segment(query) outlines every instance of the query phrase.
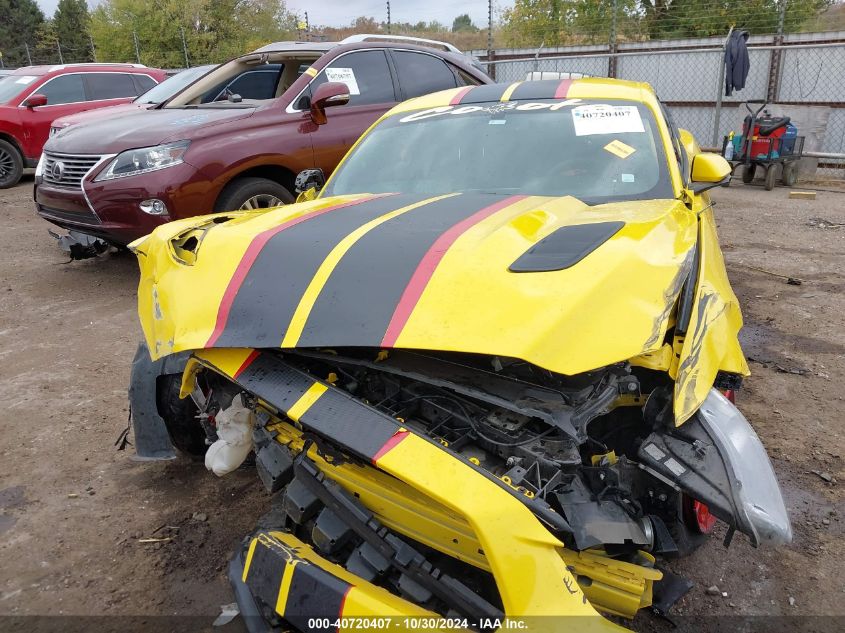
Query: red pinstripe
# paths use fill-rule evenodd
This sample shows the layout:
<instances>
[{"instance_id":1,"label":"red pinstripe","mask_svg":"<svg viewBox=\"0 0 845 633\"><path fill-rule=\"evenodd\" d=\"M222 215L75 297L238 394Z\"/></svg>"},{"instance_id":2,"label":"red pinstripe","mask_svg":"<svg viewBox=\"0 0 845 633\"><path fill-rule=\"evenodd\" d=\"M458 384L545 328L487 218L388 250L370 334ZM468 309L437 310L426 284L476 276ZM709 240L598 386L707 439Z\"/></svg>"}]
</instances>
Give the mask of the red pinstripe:
<instances>
[{"instance_id":1,"label":"red pinstripe","mask_svg":"<svg viewBox=\"0 0 845 633\"><path fill-rule=\"evenodd\" d=\"M398 303L381 343L385 347L392 347L400 334L434 272L446 252L457 239L470 228L484 219L526 197L525 195L518 195L509 197L485 208L453 226L439 237L423 257L408 283Z\"/></svg>"}]
</instances>

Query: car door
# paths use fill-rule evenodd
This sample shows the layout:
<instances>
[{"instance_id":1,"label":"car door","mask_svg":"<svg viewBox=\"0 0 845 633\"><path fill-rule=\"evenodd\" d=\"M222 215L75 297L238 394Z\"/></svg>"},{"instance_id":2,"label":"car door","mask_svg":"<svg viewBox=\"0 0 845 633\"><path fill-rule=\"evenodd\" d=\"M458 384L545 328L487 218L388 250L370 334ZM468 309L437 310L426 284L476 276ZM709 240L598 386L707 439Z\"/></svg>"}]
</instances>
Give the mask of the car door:
<instances>
[{"instance_id":1,"label":"car door","mask_svg":"<svg viewBox=\"0 0 845 633\"><path fill-rule=\"evenodd\" d=\"M27 155L34 157L40 155L44 144L48 138L51 123L56 119L86 109L87 101L83 73L72 73L59 75L49 79L39 87L33 90L31 94L41 94L47 97L47 105L31 108L21 108L21 117L28 148Z\"/></svg>"},{"instance_id":2,"label":"car door","mask_svg":"<svg viewBox=\"0 0 845 633\"><path fill-rule=\"evenodd\" d=\"M316 127L311 134L314 151L315 166L321 168L329 176L346 152L362 133L384 113L398 102L398 93L386 51L382 49L371 49L342 54L331 62L317 74L303 93L293 104L294 110L308 110L311 95L318 86L328 81L342 81L349 86L350 98L348 104L327 109L327 123Z\"/></svg>"}]
</instances>

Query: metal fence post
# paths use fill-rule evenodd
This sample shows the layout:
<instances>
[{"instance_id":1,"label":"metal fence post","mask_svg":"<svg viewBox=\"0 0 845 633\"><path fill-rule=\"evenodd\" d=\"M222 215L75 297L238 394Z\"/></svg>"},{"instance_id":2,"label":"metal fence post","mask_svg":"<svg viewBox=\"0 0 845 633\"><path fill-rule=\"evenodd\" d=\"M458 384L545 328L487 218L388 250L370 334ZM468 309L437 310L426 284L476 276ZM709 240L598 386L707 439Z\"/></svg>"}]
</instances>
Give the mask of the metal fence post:
<instances>
[{"instance_id":1,"label":"metal fence post","mask_svg":"<svg viewBox=\"0 0 845 633\"><path fill-rule=\"evenodd\" d=\"M769 72L769 77L766 96L768 102L776 102L778 98L781 78L782 48L784 41L784 30L785 16L787 5L787 0L780 0L777 30L773 40L775 47L771 52Z\"/></svg>"},{"instance_id":2,"label":"metal fence post","mask_svg":"<svg viewBox=\"0 0 845 633\"><path fill-rule=\"evenodd\" d=\"M616 55L618 47L617 38L617 22L618 0L612 0L612 8L611 25L609 41L608 74L608 78L616 78L617 74L617 57Z\"/></svg>"},{"instance_id":3,"label":"metal fence post","mask_svg":"<svg viewBox=\"0 0 845 633\"><path fill-rule=\"evenodd\" d=\"M96 50L94 42L93 37L89 35L89 39L91 50L92 60L93 62L97 62L96 54Z\"/></svg>"},{"instance_id":4,"label":"metal fence post","mask_svg":"<svg viewBox=\"0 0 845 633\"><path fill-rule=\"evenodd\" d=\"M59 59L60 64L64 64L63 56L61 46L59 41L57 39L56 43Z\"/></svg>"},{"instance_id":5,"label":"metal fence post","mask_svg":"<svg viewBox=\"0 0 845 633\"><path fill-rule=\"evenodd\" d=\"M133 36L134 45L136 57L136 61L139 65L141 62L140 57L139 44L137 35L136 31L133 30L132 34Z\"/></svg>"},{"instance_id":6,"label":"metal fence post","mask_svg":"<svg viewBox=\"0 0 845 633\"><path fill-rule=\"evenodd\" d=\"M188 52L185 35L183 27L180 27L181 38L183 50L185 61L185 67L188 68L190 67L190 63L189 59Z\"/></svg>"},{"instance_id":7,"label":"metal fence post","mask_svg":"<svg viewBox=\"0 0 845 633\"><path fill-rule=\"evenodd\" d=\"M722 96L725 89L725 57L727 46L734 29L732 25L721 49L719 78L718 80L713 130L711 147L719 147L719 142L720 123L722 104Z\"/></svg>"},{"instance_id":8,"label":"metal fence post","mask_svg":"<svg viewBox=\"0 0 845 633\"><path fill-rule=\"evenodd\" d=\"M32 66L32 61L29 48L28 43L24 43L27 59L28 61L28 65Z\"/></svg>"}]
</instances>

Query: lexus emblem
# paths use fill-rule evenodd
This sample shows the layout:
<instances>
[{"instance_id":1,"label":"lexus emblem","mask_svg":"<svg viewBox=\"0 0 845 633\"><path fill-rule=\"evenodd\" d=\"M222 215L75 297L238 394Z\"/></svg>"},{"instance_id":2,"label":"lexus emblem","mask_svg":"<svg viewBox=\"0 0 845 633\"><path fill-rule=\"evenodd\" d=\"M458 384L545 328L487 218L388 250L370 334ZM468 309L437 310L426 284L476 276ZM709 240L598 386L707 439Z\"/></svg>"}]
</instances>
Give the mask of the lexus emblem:
<instances>
[{"instance_id":1,"label":"lexus emblem","mask_svg":"<svg viewBox=\"0 0 845 633\"><path fill-rule=\"evenodd\" d=\"M51 169L51 174L52 178L56 181L61 181L63 175L64 169L64 165L61 161L56 161L53 165Z\"/></svg>"}]
</instances>

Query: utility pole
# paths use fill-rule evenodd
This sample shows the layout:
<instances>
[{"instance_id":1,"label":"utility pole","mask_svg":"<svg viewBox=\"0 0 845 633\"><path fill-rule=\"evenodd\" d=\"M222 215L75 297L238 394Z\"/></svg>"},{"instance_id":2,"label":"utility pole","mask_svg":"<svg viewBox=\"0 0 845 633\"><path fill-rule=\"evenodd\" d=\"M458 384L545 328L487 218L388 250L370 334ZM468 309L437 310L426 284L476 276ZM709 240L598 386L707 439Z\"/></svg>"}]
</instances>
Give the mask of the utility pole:
<instances>
[{"instance_id":1,"label":"utility pole","mask_svg":"<svg viewBox=\"0 0 845 633\"><path fill-rule=\"evenodd\" d=\"M305 37L306 41L310 41L310 25L308 13L306 10L304 14L305 18Z\"/></svg>"},{"instance_id":2,"label":"utility pole","mask_svg":"<svg viewBox=\"0 0 845 633\"><path fill-rule=\"evenodd\" d=\"M32 61L30 51L27 43L25 42L24 44L28 61L28 65L32 66Z\"/></svg>"},{"instance_id":3,"label":"utility pole","mask_svg":"<svg viewBox=\"0 0 845 633\"><path fill-rule=\"evenodd\" d=\"M140 57L139 44L137 34L135 30L133 30L133 38L135 50L136 57L136 61L139 65L141 62Z\"/></svg>"},{"instance_id":4,"label":"utility pole","mask_svg":"<svg viewBox=\"0 0 845 633\"><path fill-rule=\"evenodd\" d=\"M60 64L64 64L64 63L61 46L57 38L56 44L59 58L59 60Z\"/></svg>"},{"instance_id":5,"label":"utility pole","mask_svg":"<svg viewBox=\"0 0 845 633\"><path fill-rule=\"evenodd\" d=\"M387 16L387 33L391 35L391 23L390 4L390 0L386 0Z\"/></svg>"},{"instance_id":6,"label":"utility pole","mask_svg":"<svg viewBox=\"0 0 845 633\"><path fill-rule=\"evenodd\" d=\"M96 49L94 44L93 37L89 35L89 39L92 57L92 62L97 62L96 53Z\"/></svg>"},{"instance_id":7,"label":"utility pole","mask_svg":"<svg viewBox=\"0 0 845 633\"><path fill-rule=\"evenodd\" d=\"M618 0L612 0L611 11L612 9L611 26L609 41L608 77L615 78L617 73L617 22Z\"/></svg>"},{"instance_id":8,"label":"utility pole","mask_svg":"<svg viewBox=\"0 0 845 633\"><path fill-rule=\"evenodd\" d=\"M496 73L495 72L495 66L493 62L493 0L488 0L488 17L487 52L487 72L490 77L495 80Z\"/></svg>"},{"instance_id":9,"label":"utility pole","mask_svg":"<svg viewBox=\"0 0 845 633\"><path fill-rule=\"evenodd\" d=\"M185 67L190 69L190 63L189 58L184 29L183 27L180 27L181 38L183 49L184 56L185 60Z\"/></svg>"}]
</instances>

